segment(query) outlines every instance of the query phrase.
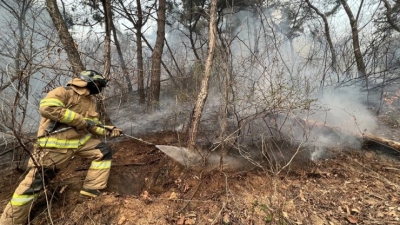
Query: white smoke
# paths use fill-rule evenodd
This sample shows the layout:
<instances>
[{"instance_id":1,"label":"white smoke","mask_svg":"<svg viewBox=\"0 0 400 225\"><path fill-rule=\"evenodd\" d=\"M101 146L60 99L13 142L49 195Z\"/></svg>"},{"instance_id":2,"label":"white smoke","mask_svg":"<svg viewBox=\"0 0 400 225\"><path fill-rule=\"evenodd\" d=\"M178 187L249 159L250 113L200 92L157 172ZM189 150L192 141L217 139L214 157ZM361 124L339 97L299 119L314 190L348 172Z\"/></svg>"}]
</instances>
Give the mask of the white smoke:
<instances>
[{"instance_id":1,"label":"white smoke","mask_svg":"<svg viewBox=\"0 0 400 225\"><path fill-rule=\"evenodd\" d=\"M327 90L320 96L307 115L302 115L310 126L306 133L299 132L296 137L300 141L304 141L304 137L308 137L304 145L311 149L311 159L317 159L324 154L326 149L336 147L348 147L357 149L361 148L362 140L361 138L363 133L373 133L378 126L376 118L368 109L366 104L362 104L366 101L366 93L361 92L357 87L348 87L332 90Z\"/></svg>"}]
</instances>

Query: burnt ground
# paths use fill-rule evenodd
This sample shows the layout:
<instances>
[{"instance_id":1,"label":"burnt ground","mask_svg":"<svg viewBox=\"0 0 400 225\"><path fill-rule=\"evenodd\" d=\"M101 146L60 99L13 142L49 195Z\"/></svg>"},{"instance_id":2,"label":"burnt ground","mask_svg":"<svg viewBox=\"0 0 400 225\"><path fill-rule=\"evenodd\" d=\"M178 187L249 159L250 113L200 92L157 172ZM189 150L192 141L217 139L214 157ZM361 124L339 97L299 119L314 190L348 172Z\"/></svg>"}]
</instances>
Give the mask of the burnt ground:
<instances>
[{"instance_id":1,"label":"burnt ground","mask_svg":"<svg viewBox=\"0 0 400 225\"><path fill-rule=\"evenodd\" d=\"M378 145L366 145L362 150L348 149L329 149L329 156L316 161L295 158L288 168L275 175L269 171L256 166L221 172L217 169L205 171L188 169L176 162L155 147L133 139L120 138L110 143L114 151L113 165L108 187L100 197L93 199L81 197L79 191L90 163L89 160L74 158L68 167L63 169L44 194L40 196L31 212L31 223L36 225L43 224L150 224L241 224L246 225L257 224L400 224L400 157L396 152ZM0 211L3 210L22 174L15 170L4 172L0 184ZM181 142L175 132L159 132L140 137L148 142L166 145L176 145ZM392 128L387 138L393 139L398 133L397 128Z\"/></svg>"}]
</instances>

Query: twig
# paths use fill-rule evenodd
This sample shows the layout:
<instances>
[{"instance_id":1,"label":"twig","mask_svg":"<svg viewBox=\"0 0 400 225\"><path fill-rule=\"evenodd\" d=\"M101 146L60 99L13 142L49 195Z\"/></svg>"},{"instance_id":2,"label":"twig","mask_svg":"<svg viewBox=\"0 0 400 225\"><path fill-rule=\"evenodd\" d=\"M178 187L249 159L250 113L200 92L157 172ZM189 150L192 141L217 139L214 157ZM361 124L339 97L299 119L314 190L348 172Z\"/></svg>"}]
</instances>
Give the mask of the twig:
<instances>
[{"instance_id":1,"label":"twig","mask_svg":"<svg viewBox=\"0 0 400 225\"><path fill-rule=\"evenodd\" d=\"M0 153L0 156L7 154L7 153L12 151L17 148L21 146L19 143L18 145L9 149L4 151L5 152Z\"/></svg>"},{"instance_id":2,"label":"twig","mask_svg":"<svg viewBox=\"0 0 400 225\"><path fill-rule=\"evenodd\" d=\"M199 183L193 193L191 197L187 200L190 200L188 201L187 202L177 213L181 213L187 206L191 201L194 196L198 190L200 185L201 185L202 181L202 173L201 171L199 179Z\"/></svg>"},{"instance_id":3,"label":"twig","mask_svg":"<svg viewBox=\"0 0 400 225\"><path fill-rule=\"evenodd\" d=\"M399 168L391 167L384 167L381 169L389 170L393 170L400 171L400 169Z\"/></svg>"},{"instance_id":4,"label":"twig","mask_svg":"<svg viewBox=\"0 0 400 225\"><path fill-rule=\"evenodd\" d=\"M225 208L226 206L226 202L223 202L223 204L220 210L217 215L211 223L211 225L212 225L216 224L218 220L221 216L222 212Z\"/></svg>"}]
</instances>

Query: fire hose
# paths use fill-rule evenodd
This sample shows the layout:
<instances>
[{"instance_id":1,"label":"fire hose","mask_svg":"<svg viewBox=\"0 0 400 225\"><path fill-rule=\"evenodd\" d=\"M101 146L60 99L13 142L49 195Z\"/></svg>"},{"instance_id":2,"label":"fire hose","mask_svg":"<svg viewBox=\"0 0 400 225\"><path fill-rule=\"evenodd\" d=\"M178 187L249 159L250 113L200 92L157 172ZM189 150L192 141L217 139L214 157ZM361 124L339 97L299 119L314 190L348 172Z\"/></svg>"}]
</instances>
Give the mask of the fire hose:
<instances>
[{"instance_id":1,"label":"fire hose","mask_svg":"<svg viewBox=\"0 0 400 225\"><path fill-rule=\"evenodd\" d=\"M120 135L123 136L136 140L137 140L146 144L151 145L155 145L155 144L145 141L139 138L138 138L125 134Z\"/></svg>"}]
</instances>

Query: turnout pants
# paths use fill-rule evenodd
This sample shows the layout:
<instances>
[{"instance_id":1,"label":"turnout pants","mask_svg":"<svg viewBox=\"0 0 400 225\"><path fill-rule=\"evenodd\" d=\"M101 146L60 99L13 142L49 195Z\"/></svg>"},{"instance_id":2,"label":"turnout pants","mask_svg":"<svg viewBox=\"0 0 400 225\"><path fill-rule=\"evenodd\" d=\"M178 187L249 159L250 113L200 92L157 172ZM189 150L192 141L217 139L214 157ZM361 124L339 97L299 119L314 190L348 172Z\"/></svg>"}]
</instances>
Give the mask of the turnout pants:
<instances>
[{"instance_id":1,"label":"turnout pants","mask_svg":"<svg viewBox=\"0 0 400 225\"><path fill-rule=\"evenodd\" d=\"M31 158L28 163L29 171L23 180L16 189L10 201L5 208L0 219L0 225L25 224L28 218L30 210L34 201L45 187L56 175L59 169L67 165L71 158L75 155L86 158L93 159L85 180L83 186L86 189L103 189L106 187L108 178L110 173L112 154L111 148L106 144L97 139L91 139L84 145L77 149L35 149L34 156L36 162L36 166Z\"/></svg>"}]
</instances>

